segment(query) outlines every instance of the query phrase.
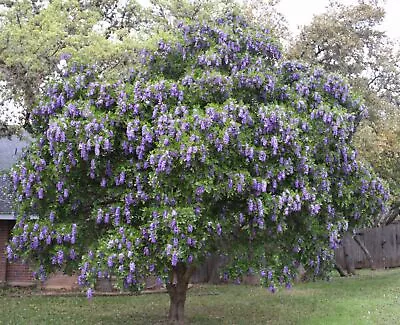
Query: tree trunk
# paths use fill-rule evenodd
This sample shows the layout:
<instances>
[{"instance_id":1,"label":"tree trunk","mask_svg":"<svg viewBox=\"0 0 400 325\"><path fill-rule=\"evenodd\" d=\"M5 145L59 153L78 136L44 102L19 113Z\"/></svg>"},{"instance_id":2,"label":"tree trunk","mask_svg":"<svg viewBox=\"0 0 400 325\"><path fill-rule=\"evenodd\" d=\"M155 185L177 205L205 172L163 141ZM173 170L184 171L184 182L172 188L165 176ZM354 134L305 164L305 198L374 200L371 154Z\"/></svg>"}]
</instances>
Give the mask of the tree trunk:
<instances>
[{"instance_id":1,"label":"tree trunk","mask_svg":"<svg viewBox=\"0 0 400 325\"><path fill-rule=\"evenodd\" d=\"M400 203L398 202L394 202L396 203L392 204L391 208L385 221L385 225L388 225L392 223L397 217L400 213Z\"/></svg>"},{"instance_id":2,"label":"tree trunk","mask_svg":"<svg viewBox=\"0 0 400 325\"><path fill-rule=\"evenodd\" d=\"M176 293L170 294L170 304L169 315L169 319L171 323L180 324L184 324L184 308L186 297L186 292L187 288L183 288L183 290L178 289Z\"/></svg>"},{"instance_id":3,"label":"tree trunk","mask_svg":"<svg viewBox=\"0 0 400 325\"><path fill-rule=\"evenodd\" d=\"M341 277L346 277L347 275L345 271L342 267L341 265L336 262L335 263L335 269L337 270Z\"/></svg>"},{"instance_id":4,"label":"tree trunk","mask_svg":"<svg viewBox=\"0 0 400 325\"><path fill-rule=\"evenodd\" d=\"M379 215L376 219L375 224L374 222L374 227L376 227L384 225L388 225L390 224L399 216L400 212L400 201L395 201L397 202L392 203L390 209L386 213L382 214Z\"/></svg>"},{"instance_id":5,"label":"tree trunk","mask_svg":"<svg viewBox=\"0 0 400 325\"><path fill-rule=\"evenodd\" d=\"M359 246L362 250L366 256L370 264L371 271L372 270L376 270L375 264L373 259L369 251L366 246L365 246L363 242L361 242L359 237L357 234L353 237L355 241Z\"/></svg>"},{"instance_id":6,"label":"tree trunk","mask_svg":"<svg viewBox=\"0 0 400 325\"><path fill-rule=\"evenodd\" d=\"M170 298L169 321L173 324L177 324L181 325L184 324L184 308L186 299L186 295L190 279L195 269L193 266L187 267L186 263L179 262L172 270L170 276L170 281L167 285L167 290L169 294Z\"/></svg>"}]
</instances>

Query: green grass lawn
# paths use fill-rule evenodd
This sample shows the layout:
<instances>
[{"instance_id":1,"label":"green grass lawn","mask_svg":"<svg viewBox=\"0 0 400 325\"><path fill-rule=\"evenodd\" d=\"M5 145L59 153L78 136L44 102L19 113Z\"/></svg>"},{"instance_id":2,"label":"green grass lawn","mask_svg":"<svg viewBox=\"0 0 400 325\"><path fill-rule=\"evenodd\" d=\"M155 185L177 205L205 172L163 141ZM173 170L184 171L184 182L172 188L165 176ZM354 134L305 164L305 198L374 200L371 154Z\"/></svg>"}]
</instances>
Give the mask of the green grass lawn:
<instances>
[{"instance_id":1,"label":"green grass lawn","mask_svg":"<svg viewBox=\"0 0 400 325\"><path fill-rule=\"evenodd\" d=\"M187 324L311 324L400 324L400 268L386 271L360 271L358 276L350 278L334 278L329 282L320 281L306 284L299 284L290 290L283 289L275 294L270 294L266 289L258 287L229 285L213 286L205 285L190 289L186 307ZM90 302L84 297L67 297L27 296L15 297L6 290L0 292L0 324L161 324L165 322L169 300L167 294L153 294L134 296L96 297Z\"/></svg>"}]
</instances>

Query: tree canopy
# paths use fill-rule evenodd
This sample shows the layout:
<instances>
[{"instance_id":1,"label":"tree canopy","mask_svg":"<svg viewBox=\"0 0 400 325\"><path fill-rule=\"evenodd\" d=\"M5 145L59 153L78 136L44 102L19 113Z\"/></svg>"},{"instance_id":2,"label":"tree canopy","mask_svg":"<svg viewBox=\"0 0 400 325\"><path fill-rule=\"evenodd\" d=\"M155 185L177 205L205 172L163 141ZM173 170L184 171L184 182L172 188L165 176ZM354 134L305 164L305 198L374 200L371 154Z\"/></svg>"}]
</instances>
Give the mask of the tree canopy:
<instances>
[{"instance_id":1,"label":"tree canopy","mask_svg":"<svg viewBox=\"0 0 400 325\"><path fill-rule=\"evenodd\" d=\"M73 66L58 82L52 83L41 97L40 103L32 112L32 145L11 174L18 203L18 218L8 250L9 258L21 257L36 262L38 279L55 269L80 270L79 283L89 287L89 296L97 278L116 276L121 287L138 290L146 276L153 275L165 281L171 298L170 318L182 321L187 285L194 267L210 252L228 255L227 275L234 279L251 270L261 275L262 283L273 291L280 285L289 286L300 262L318 272L322 262L329 260L342 232L371 222L370 216L384 209L388 194L379 180L357 160L357 153L350 144L350 140L366 110L361 100L352 94L350 87L339 77L300 63L282 61L279 45L268 30L256 28L239 16L231 15L211 22L183 22L162 37L150 40L137 57L132 58L133 65L126 77L114 82L95 67Z\"/></svg>"}]
</instances>

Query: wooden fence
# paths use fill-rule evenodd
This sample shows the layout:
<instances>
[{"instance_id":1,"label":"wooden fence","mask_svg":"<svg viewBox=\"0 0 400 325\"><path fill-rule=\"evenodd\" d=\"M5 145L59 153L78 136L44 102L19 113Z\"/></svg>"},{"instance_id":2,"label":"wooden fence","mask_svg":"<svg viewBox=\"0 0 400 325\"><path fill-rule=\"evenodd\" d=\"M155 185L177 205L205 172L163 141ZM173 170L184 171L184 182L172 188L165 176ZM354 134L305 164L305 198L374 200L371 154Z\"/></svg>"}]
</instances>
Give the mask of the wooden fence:
<instances>
[{"instance_id":1,"label":"wooden fence","mask_svg":"<svg viewBox=\"0 0 400 325\"><path fill-rule=\"evenodd\" d=\"M368 250L373 260L374 268L382 269L385 268L400 267L400 223L396 223L385 226L376 228L366 229L358 232L358 239ZM351 260L352 268L359 269L371 267L370 261L357 243L351 236L347 236L346 240L342 242L347 246L341 245L335 252L336 263L346 269L346 262L344 250L348 256L347 261ZM223 258L216 256L210 256L202 266L198 268L192 277L192 283L213 283L215 284L220 282L219 273L219 268L224 262Z\"/></svg>"},{"instance_id":2,"label":"wooden fence","mask_svg":"<svg viewBox=\"0 0 400 325\"><path fill-rule=\"evenodd\" d=\"M370 253L374 262L375 268L383 268L400 267L400 223L396 223L381 227L369 229L365 229L359 232L358 238L363 243ZM340 246L335 252L336 262L344 268L346 264L344 250L354 265L354 267L358 269L370 267L370 263L365 254L357 243L351 238L345 242L346 247Z\"/></svg>"},{"instance_id":3,"label":"wooden fence","mask_svg":"<svg viewBox=\"0 0 400 325\"><path fill-rule=\"evenodd\" d=\"M196 270L192 276L191 281L193 283L208 283L217 284L221 282L220 276L220 272L219 268L224 264L225 260L224 258L217 255L210 255L206 260L204 264L196 268Z\"/></svg>"}]
</instances>

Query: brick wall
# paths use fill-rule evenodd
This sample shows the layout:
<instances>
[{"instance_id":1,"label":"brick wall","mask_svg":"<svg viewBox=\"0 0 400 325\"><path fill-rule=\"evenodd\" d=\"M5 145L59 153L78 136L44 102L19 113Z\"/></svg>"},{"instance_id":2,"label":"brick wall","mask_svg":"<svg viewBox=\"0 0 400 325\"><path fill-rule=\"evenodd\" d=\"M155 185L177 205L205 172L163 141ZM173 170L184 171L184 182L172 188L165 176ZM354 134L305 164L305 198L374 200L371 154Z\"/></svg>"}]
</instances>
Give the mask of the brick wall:
<instances>
[{"instance_id":1,"label":"brick wall","mask_svg":"<svg viewBox=\"0 0 400 325\"><path fill-rule=\"evenodd\" d=\"M12 262L14 263L9 263L7 267L7 284L10 285L21 286L34 284L34 279L32 275L32 270L30 270L28 265L21 262Z\"/></svg>"},{"instance_id":2,"label":"brick wall","mask_svg":"<svg viewBox=\"0 0 400 325\"><path fill-rule=\"evenodd\" d=\"M8 240L9 232L9 221L5 220L0 220L0 285L4 285L6 281L7 265L7 260L5 251L5 247Z\"/></svg>"},{"instance_id":3,"label":"brick wall","mask_svg":"<svg viewBox=\"0 0 400 325\"><path fill-rule=\"evenodd\" d=\"M39 284L42 289L49 290L79 290L79 286L77 280L77 276L70 276L66 275L61 272L57 272L49 277L46 281L45 281Z\"/></svg>"},{"instance_id":4,"label":"brick wall","mask_svg":"<svg viewBox=\"0 0 400 325\"><path fill-rule=\"evenodd\" d=\"M0 283L2 284L23 286L26 285L30 285L34 284L34 280L32 276L32 272L27 265L21 262L15 262L9 263L7 260L6 252L5 252L8 239L9 239L10 233L16 221L8 220L0 220Z\"/></svg>"}]
</instances>

